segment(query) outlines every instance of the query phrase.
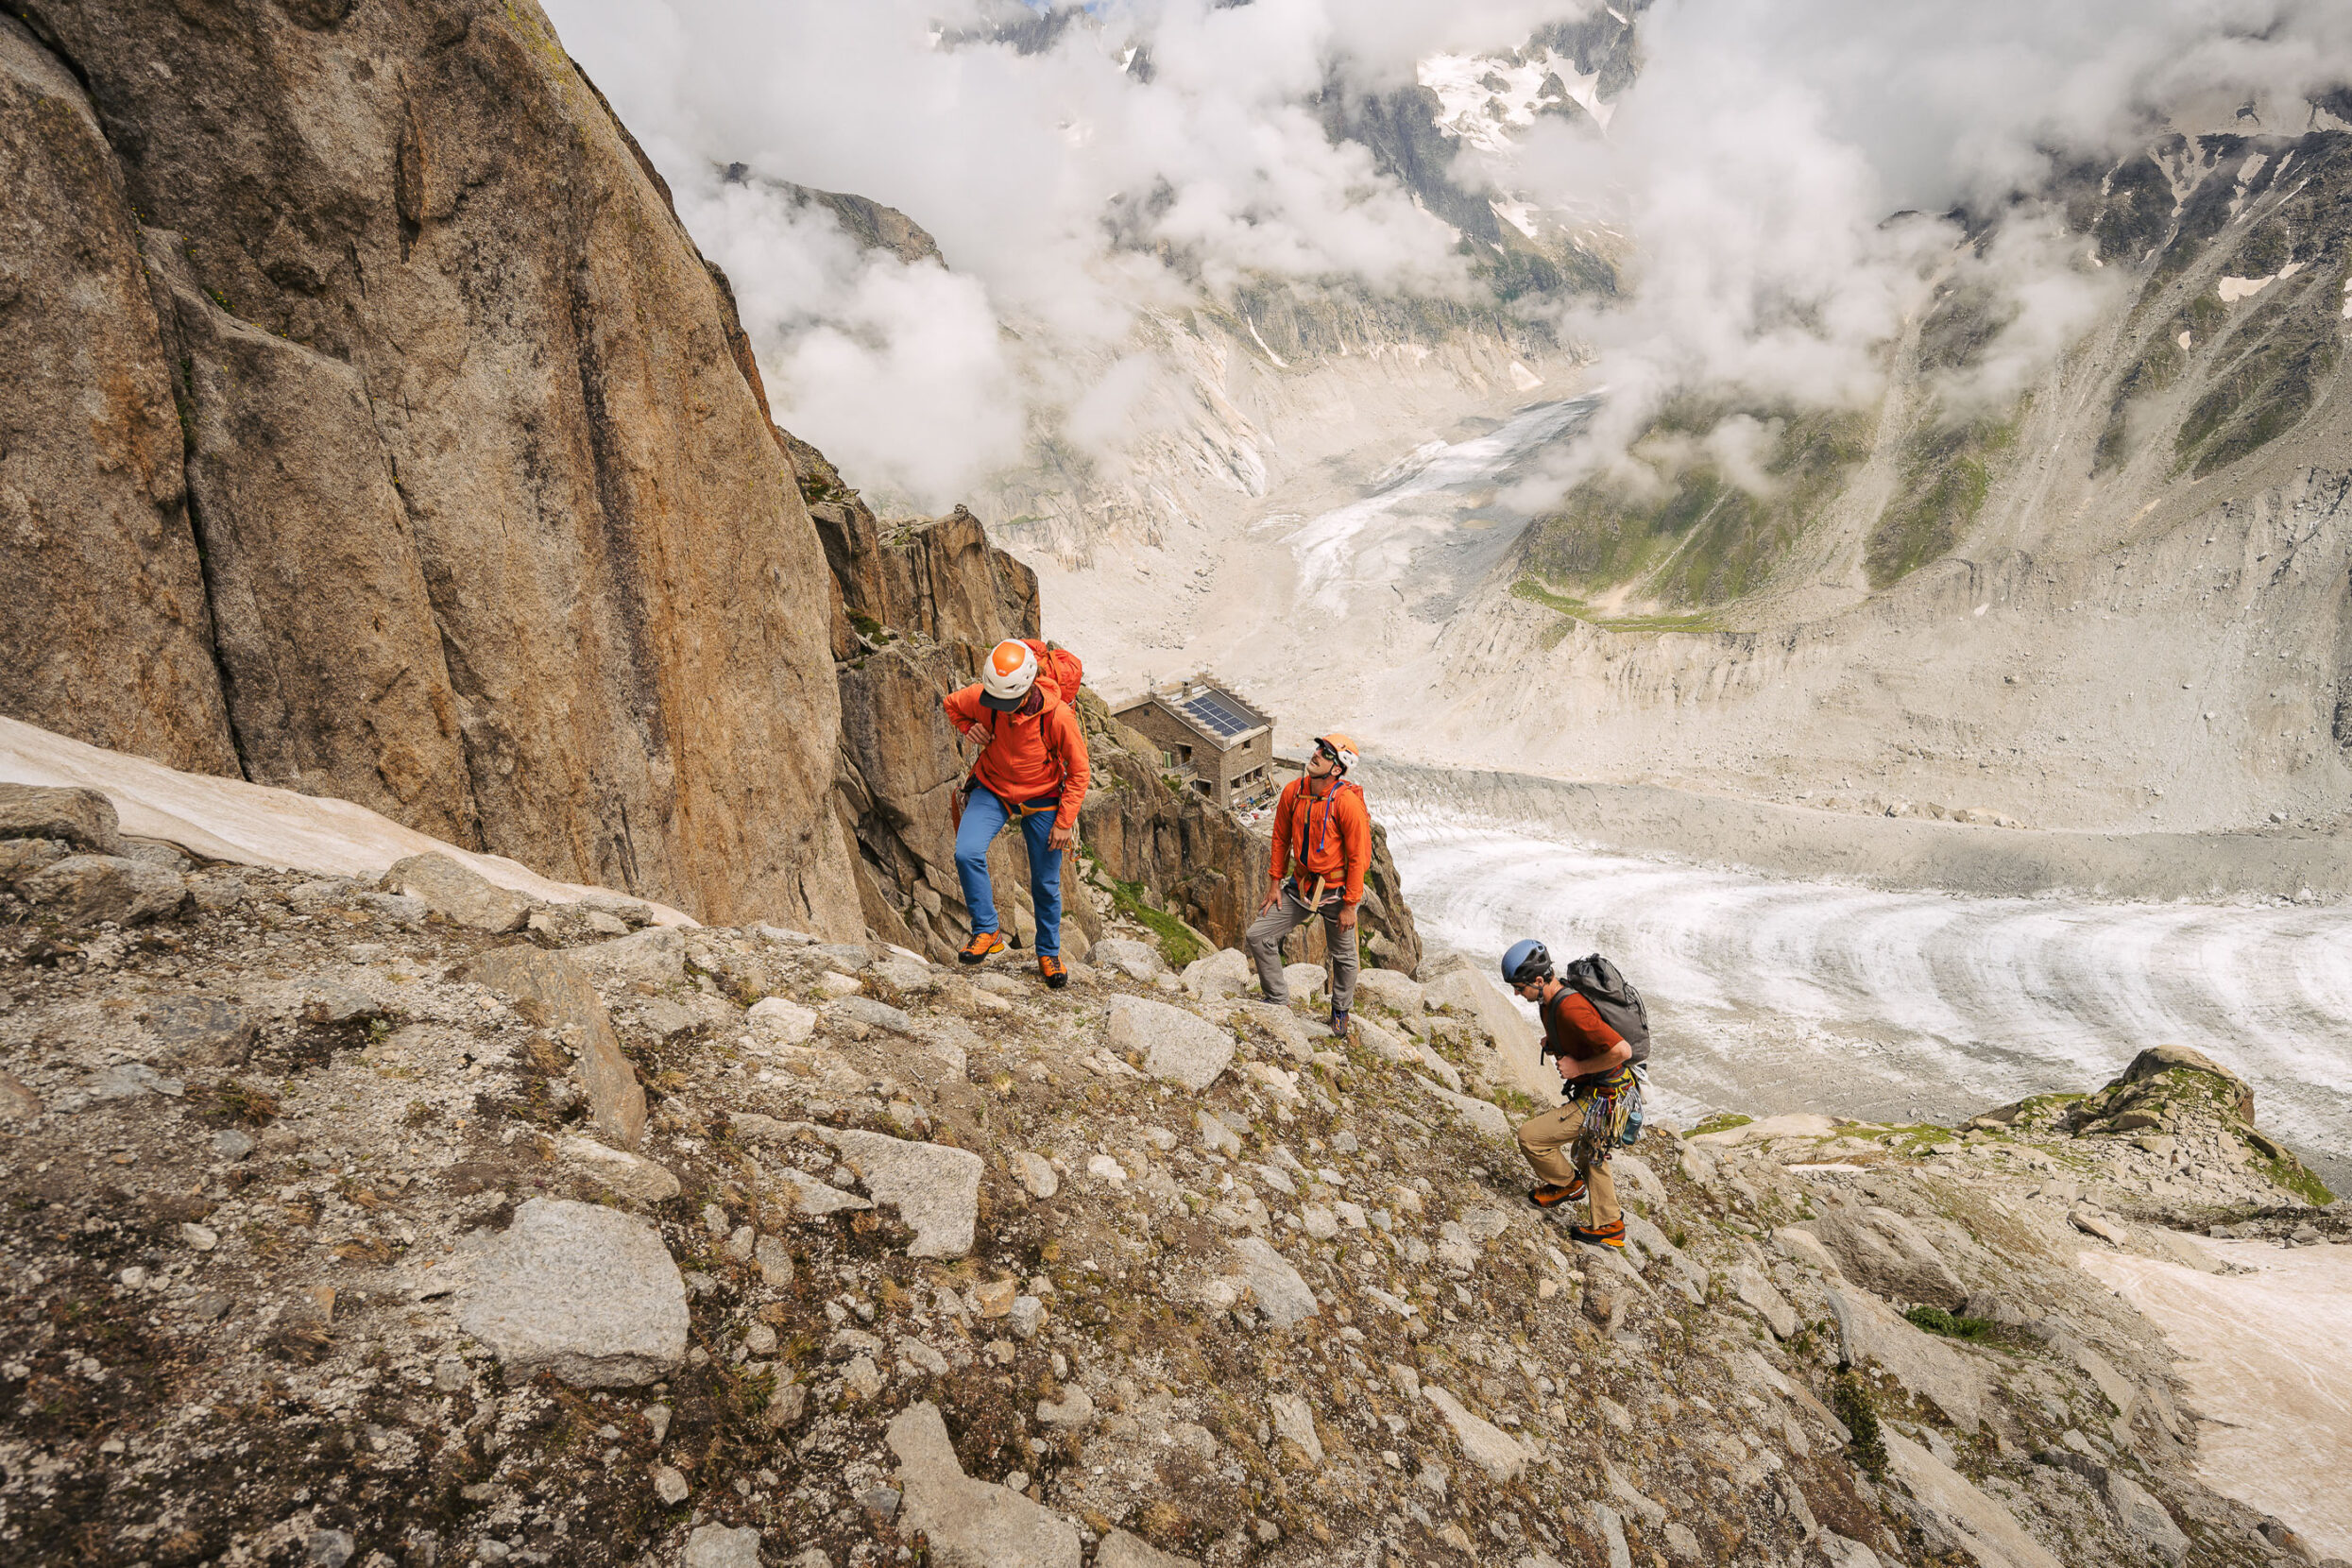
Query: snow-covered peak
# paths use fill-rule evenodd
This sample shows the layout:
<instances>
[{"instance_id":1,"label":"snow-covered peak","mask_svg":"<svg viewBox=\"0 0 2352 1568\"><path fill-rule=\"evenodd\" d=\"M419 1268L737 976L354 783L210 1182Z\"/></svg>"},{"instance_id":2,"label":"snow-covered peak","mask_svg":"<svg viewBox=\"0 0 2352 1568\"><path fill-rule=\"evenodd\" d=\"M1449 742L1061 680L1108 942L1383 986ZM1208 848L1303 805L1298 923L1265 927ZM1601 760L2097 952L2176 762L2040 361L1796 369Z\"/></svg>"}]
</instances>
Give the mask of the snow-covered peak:
<instances>
[{"instance_id":1,"label":"snow-covered peak","mask_svg":"<svg viewBox=\"0 0 2352 1568\"><path fill-rule=\"evenodd\" d=\"M1417 66L1418 82L1437 94L1440 105L1437 119L1439 129L1482 150L1498 151L1508 145L1514 133L1531 127L1540 112L1573 101L1605 129L1613 108L1598 94L1599 73L1579 74L1573 60L1543 49L1522 56L1436 55Z\"/></svg>"}]
</instances>

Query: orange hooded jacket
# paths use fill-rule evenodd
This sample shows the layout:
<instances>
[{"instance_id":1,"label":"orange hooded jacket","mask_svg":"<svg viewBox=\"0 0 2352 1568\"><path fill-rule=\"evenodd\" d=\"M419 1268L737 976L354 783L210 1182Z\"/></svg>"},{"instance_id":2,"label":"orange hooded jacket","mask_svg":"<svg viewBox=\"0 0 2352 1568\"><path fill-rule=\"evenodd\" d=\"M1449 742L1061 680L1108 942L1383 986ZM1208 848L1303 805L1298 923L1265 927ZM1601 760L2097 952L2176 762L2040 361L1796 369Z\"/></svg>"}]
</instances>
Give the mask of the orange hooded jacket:
<instances>
[{"instance_id":1,"label":"orange hooded jacket","mask_svg":"<svg viewBox=\"0 0 2352 1568\"><path fill-rule=\"evenodd\" d=\"M977 684L950 692L943 700L943 709L967 738L986 739L975 770L980 784L1008 802L1017 804L1059 795L1056 827L1072 830L1091 777L1087 749L1075 710L1062 699L1052 680L1041 675L1032 689L1043 700L1036 713L1005 713L987 708L981 704L982 688Z\"/></svg>"},{"instance_id":2,"label":"orange hooded jacket","mask_svg":"<svg viewBox=\"0 0 2352 1568\"><path fill-rule=\"evenodd\" d=\"M1309 890L1315 878L1344 876L1344 902L1360 903L1370 859L1371 835L1369 815L1361 788L1331 778L1323 791L1309 795L1310 780L1303 776L1285 786L1276 809L1270 875L1278 880L1286 876L1294 861Z\"/></svg>"}]
</instances>

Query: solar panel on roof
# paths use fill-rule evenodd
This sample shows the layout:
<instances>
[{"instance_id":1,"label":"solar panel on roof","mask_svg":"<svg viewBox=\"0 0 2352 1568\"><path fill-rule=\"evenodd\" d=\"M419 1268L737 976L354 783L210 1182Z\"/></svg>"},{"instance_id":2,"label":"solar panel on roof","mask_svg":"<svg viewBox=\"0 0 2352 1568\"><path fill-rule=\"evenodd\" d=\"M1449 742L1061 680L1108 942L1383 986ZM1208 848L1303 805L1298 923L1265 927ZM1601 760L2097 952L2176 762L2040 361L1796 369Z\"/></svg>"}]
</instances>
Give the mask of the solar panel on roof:
<instances>
[{"instance_id":1,"label":"solar panel on roof","mask_svg":"<svg viewBox=\"0 0 2352 1568\"><path fill-rule=\"evenodd\" d=\"M1254 721L1237 712L1229 705L1209 694L1203 693L1190 698L1185 705L1187 710L1220 738L1230 737L1257 726Z\"/></svg>"}]
</instances>

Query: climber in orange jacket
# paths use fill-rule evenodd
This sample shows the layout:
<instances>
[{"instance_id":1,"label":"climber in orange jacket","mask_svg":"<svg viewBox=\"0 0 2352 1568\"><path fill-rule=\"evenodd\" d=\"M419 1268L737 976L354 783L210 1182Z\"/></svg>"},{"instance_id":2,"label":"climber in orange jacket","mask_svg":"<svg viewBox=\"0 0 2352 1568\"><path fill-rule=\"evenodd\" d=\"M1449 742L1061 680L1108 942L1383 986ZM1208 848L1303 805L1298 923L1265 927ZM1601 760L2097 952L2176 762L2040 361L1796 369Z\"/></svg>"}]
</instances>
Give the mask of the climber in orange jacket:
<instances>
[{"instance_id":1,"label":"climber in orange jacket","mask_svg":"<svg viewBox=\"0 0 2352 1568\"><path fill-rule=\"evenodd\" d=\"M963 788L968 793L956 834L956 866L974 933L958 959L972 965L1005 948L986 861L989 845L1008 822L1018 818L1029 857L1039 969L1048 987L1059 989L1068 982L1060 953L1062 853L1071 844L1090 774L1087 749L1074 706L1077 659L1060 649L1046 650L1052 667L1041 673L1038 646L1010 639L992 649L980 683L950 692L942 700L945 712L966 739L983 741L983 748ZM1063 692L1058 675L1070 681L1072 690Z\"/></svg>"},{"instance_id":2,"label":"climber in orange jacket","mask_svg":"<svg viewBox=\"0 0 2352 1568\"><path fill-rule=\"evenodd\" d=\"M1284 788L1276 809L1269 871L1270 881L1257 917L1245 934L1244 946L1255 963L1265 998L1279 1006L1288 1002L1281 958L1281 943L1301 925L1319 915L1323 919L1333 969L1330 1028L1345 1037L1359 965L1355 928L1371 855L1371 825L1362 789L1344 778L1358 758L1351 739L1337 732L1318 739L1303 775Z\"/></svg>"}]
</instances>

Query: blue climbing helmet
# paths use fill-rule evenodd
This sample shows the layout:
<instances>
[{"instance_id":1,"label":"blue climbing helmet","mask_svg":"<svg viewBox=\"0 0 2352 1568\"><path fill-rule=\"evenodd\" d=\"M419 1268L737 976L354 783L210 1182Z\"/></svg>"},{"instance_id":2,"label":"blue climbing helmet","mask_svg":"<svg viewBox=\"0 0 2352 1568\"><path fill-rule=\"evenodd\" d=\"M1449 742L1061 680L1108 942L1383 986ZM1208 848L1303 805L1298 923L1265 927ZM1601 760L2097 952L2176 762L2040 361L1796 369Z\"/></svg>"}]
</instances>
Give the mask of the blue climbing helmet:
<instances>
[{"instance_id":1,"label":"blue climbing helmet","mask_svg":"<svg viewBox=\"0 0 2352 1568\"><path fill-rule=\"evenodd\" d=\"M1542 943L1533 939L1522 939L1508 949L1501 962L1501 972L1508 984L1515 986L1550 979L1554 971L1547 950Z\"/></svg>"}]
</instances>

